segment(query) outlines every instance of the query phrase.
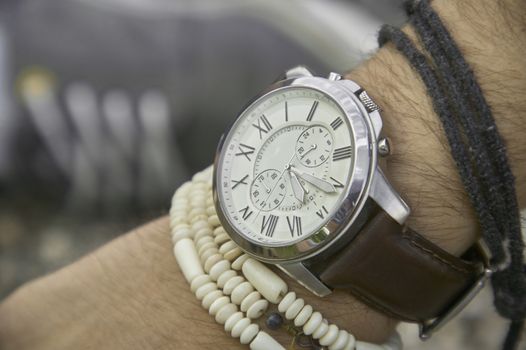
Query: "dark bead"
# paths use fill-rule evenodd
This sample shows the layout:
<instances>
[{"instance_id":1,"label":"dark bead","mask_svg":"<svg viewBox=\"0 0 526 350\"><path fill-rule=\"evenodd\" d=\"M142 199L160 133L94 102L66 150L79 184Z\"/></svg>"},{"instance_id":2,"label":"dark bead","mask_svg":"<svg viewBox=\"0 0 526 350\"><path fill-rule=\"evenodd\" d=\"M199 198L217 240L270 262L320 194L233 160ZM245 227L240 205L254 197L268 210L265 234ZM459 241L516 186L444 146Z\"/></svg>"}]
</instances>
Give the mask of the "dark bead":
<instances>
[{"instance_id":1,"label":"dark bead","mask_svg":"<svg viewBox=\"0 0 526 350\"><path fill-rule=\"evenodd\" d=\"M281 327L282 323L283 325L283 320L282 316L278 313L271 313L266 320L266 324L268 328L272 330L276 330Z\"/></svg>"}]
</instances>

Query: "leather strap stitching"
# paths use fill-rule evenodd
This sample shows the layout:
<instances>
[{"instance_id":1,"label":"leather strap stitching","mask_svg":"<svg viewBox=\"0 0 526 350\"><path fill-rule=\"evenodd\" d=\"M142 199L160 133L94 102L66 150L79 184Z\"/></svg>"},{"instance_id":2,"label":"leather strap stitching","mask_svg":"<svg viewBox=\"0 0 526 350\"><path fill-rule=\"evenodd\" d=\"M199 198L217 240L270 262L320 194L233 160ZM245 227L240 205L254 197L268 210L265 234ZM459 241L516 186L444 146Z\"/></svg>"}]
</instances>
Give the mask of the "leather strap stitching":
<instances>
[{"instance_id":1,"label":"leather strap stitching","mask_svg":"<svg viewBox=\"0 0 526 350\"><path fill-rule=\"evenodd\" d=\"M363 301L368 304L387 315L398 320L409 322L414 322L419 320L412 318L400 314L373 300L355 288L351 285L347 286L349 290Z\"/></svg>"},{"instance_id":2,"label":"leather strap stitching","mask_svg":"<svg viewBox=\"0 0 526 350\"><path fill-rule=\"evenodd\" d=\"M424 254L425 254L438 262L448 266L459 272L463 273L467 275L472 274L470 273L472 272L467 269L453 264L442 257L438 255L431 250L427 248L426 248L418 243L411 237L406 234L403 234L403 238L409 241L411 243L410 244L424 252Z\"/></svg>"}]
</instances>

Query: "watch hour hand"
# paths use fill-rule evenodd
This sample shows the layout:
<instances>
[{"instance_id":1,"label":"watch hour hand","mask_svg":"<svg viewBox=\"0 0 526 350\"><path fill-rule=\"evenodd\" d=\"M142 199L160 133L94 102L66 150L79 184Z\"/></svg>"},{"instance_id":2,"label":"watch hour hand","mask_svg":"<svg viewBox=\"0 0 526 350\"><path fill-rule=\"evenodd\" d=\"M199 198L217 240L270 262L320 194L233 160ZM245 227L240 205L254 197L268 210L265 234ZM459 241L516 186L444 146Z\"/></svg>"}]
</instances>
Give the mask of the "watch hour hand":
<instances>
[{"instance_id":1,"label":"watch hour hand","mask_svg":"<svg viewBox=\"0 0 526 350\"><path fill-rule=\"evenodd\" d=\"M305 200L305 195L306 191L302 185L301 184L296 174L289 170L289 174L291 179L291 184L294 195L296 199L302 203L305 203L304 198Z\"/></svg>"},{"instance_id":2,"label":"watch hour hand","mask_svg":"<svg viewBox=\"0 0 526 350\"><path fill-rule=\"evenodd\" d=\"M307 173L302 173L298 175L307 182L311 183L313 186L317 187L323 191L327 193L331 193L336 192L336 190L334 186L330 183L324 180L314 176Z\"/></svg>"}]
</instances>

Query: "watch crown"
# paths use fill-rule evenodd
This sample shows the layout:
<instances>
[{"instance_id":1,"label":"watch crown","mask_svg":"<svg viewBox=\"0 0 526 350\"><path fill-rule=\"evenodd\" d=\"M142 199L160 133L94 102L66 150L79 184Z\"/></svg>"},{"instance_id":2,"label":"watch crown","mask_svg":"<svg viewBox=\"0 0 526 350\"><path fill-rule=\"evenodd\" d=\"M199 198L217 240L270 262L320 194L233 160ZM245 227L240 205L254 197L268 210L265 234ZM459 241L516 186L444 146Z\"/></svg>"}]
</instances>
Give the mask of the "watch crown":
<instances>
[{"instance_id":1,"label":"watch crown","mask_svg":"<svg viewBox=\"0 0 526 350\"><path fill-rule=\"evenodd\" d=\"M380 138L378 141L377 146L378 144L378 152L381 157L385 157L391 154L391 144L388 138Z\"/></svg>"},{"instance_id":2,"label":"watch crown","mask_svg":"<svg viewBox=\"0 0 526 350\"><path fill-rule=\"evenodd\" d=\"M339 74L334 72L330 72L328 76L328 79L332 81L337 81L342 79L342 76Z\"/></svg>"}]
</instances>

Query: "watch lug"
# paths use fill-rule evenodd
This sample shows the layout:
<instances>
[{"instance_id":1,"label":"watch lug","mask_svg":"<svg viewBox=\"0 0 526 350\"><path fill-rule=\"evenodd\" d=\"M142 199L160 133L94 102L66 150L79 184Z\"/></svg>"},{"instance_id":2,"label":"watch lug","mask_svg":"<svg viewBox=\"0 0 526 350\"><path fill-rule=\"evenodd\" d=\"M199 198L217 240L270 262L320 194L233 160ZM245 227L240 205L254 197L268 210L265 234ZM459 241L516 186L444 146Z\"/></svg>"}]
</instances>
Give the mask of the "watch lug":
<instances>
[{"instance_id":1,"label":"watch lug","mask_svg":"<svg viewBox=\"0 0 526 350\"><path fill-rule=\"evenodd\" d=\"M321 281L309 270L300 262L294 262L296 263L278 264L276 265L289 276L313 293L319 297L323 297L328 295L332 293L332 290L328 287Z\"/></svg>"},{"instance_id":2,"label":"watch lug","mask_svg":"<svg viewBox=\"0 0 526 350\"><path fill-rule=\"evenodd\" d=\"M303 77L313 77L313 74L307 67L303 66L296 66L296 67L289 69L285 72L285 76L287 79Z\"/></svg>"},{"instance_id":3,"label":"watch lug","mask_svg":"<svg viewBox=\"0 0 526 350\"><path fill-rule=\"evenodd\" d=\"M404 224L410 213L410 208L391 185L383 173L381 169L377 166L373 177L369 195L382 209L401 225Z\"/></svg>"}]
</instances>

